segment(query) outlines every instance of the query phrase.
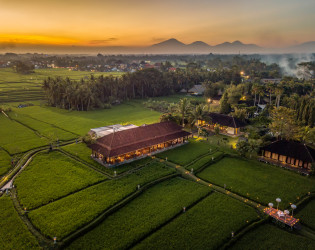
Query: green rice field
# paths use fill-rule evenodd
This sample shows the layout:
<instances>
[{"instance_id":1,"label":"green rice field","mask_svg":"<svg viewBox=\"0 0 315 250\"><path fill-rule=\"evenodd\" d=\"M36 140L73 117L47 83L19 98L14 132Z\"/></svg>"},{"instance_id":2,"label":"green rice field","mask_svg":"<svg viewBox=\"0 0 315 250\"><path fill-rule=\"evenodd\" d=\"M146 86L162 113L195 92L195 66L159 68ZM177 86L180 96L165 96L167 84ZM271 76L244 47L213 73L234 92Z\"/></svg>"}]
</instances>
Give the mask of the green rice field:
<instances>
[{"instance_id":1,"label":"green rice field","mask_svg":"<svg viewBox=\"0 0 315 250\"><path fill-rule=\"evenodd\" d=\"M141 242L134 249L217 249L230 239L232 231L236 232L256 220L258 216L254 209L245 205L238 201L218 193L214 193L209 196L187 211Z\"/></svg>"},{"instance_id":2,"label":"green rice field","mask_svg":"<svg viewBox=\"0 0 315 250\"><path fill-rule=\"evenodd\" d=\"M114 214L105 219L100 225L75 241L71 244L70 249L86 248L101 249L126 249L143 237L151 232L159 226L176 215L181 213L184 206L188 207L192 203L205 196L210 191L207 187L179 178L169 180L165 181L153 187L146 191L139 197L134 200Z\"/></svg>"},{"instance_id":3,"label":"green rice field","mask_svg":"<svg viewBox=\"0 0 315 250\"><path fill-rule=\"evenodd\" d=\"M46 204L76 191L97 183L106 179L104 176L75 161L59 152L52 152L50 153L42 153L35 156L30 164L16 179L14 183L16 187L19 201L21 205L29 210Z\"/></svg>"},{"instance_id":4,"label":"green rice field","mask_svg":"<svg viewBox=\"0 0 315 250\"><path fill-rule=\"evenodd\" d=\"M243 159L226 157L218 162L211 165L198 174L200 178L223 187L225 183L227 188L228 189L243 196L266 205L270 202L275 203L275 199L279 196L282 200L279 207L283 210L291 203L295 202L310 191L315 191L315 182L314 178L304 177L293 172L285 171L279 167L273 166L255 161L250 161Z\"/></svg>"},{"instance_id":5,"label":"green rice field","mask_svg":"<svg viewBox=\"0 0 315 250\"><path fill-rule=\"evenodd\" d=\"M39 245L36 239L28 230L28 229L21 219L16 211L10 198L8 197L0 197L0 249L40 249Z\"/></svg>"},{"instance_id":6,"label":"green rice field","mask_svg":"<svg viewBox=\"0 0 315 250\"><path fill-rule=\"evenodd\" d=\"M268 224L264 224L250 231L238 240L236 242L230 249L237 250L250 250L254 249L261 250L271 249L269 250L290 249L301 249L310 250L314 249L314 241L299 235L293 232L289 232L276 227L276 226Z\"/></svg>"},{"instance_id":7,"label":"green rice field","mask_svg":"<svg viewBox=\"0 0 315 250\"><path fill-rule=\"evenodd\" d=\"M44 94L42 90L41 85L44 79L48 77L57 77L55 76L68 77L74 80L78 80L85 77L89 77L92 73L96 77L100 75L110 75L119 76L123 74L119 72L99 72L77 71L71 71L67 69L60 68L52 69L39 69L35 70L35 73L27 74L21 74L13 72L13 70L9 68L0 69L0 103L19 102L31 102L35 100L44 100Z\"/></svg>"},{"instance_id":8,"label":"green rice field","mask_svg":"<svg viewBox=\"0 0 315 250\"><path fill-rule=\"evenodd\" d=\"M92 186L41 207L31 211L28 215L34 225L41 230L43 234L51 238L55 236L62 238L78 229L93 219L101 213L116 203L137 190L137 186L138 184L142 185L164 176L174 173L174 170L159 163L153 163L134 173L122 178L108 181Z\"/></svg>"}]
</instances>

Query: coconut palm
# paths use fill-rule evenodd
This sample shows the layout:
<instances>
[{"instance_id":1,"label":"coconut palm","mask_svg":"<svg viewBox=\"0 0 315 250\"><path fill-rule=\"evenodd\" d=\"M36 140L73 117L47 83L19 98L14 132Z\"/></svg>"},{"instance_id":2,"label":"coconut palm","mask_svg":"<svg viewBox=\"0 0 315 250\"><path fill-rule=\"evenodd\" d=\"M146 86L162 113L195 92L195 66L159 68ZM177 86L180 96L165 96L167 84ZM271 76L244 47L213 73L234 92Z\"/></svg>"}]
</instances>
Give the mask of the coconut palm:
<instances>
[{"instance_id":1,"label":"coconut palm","mask_svg":"<svg viewBox=\"0 0 315 250\"><path fill-rule=\"evenodd\" d=\"M185 118L187 115L190 109L190 102L187 98L183 98L183 100L182 98L178 104L178 108L177 109L181 116L182 120L182 125L184 128L185 124Z\"/></svg>"}]
</instances>

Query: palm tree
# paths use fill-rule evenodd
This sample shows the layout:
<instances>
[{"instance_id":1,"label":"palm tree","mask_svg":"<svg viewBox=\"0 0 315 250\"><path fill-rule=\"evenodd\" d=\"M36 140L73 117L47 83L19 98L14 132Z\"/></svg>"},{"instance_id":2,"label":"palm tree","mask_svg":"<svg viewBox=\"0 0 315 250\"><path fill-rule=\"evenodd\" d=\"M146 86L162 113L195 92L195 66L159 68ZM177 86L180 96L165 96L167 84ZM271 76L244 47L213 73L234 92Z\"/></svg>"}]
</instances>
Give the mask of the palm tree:
<instances>
[{"instance_id":1,"label":"palm tree","mask_svg":"<svg viewBox=\"0 0 315 250\"><path fill-rule=\"evenodd\" d=\"M282 95L284 91L284 90L282 86L278 85L275 89L276 99L276 105L278 109L280 105L281 94Z\"/></svg>"},{"instance_id":2,"label":"palm tree","mask_svg":"<svg viewBox=\"0 0 315 250\"><path fill-rule=\"evenodd\" d=\"M255 96L254 103L254 107L256 105L257 93L259 89L259 85L256 83L254 83L252 87L252 94L256 95Z\"/></svg>"},{"instance_id":3,"label":"palm tree","mask_svg":"<svg viewBox=\"0 0 315 250\"><path fill-rule=\"evenodd\" d=\"M259 86L259 87L257 91L258 97L259 97L258 102L258 106L260 104L260 100L262 96L263 97L265 93L264 91L264 87L263 86Z\"/></svg>"},{"instance_id":4,"label":"palm tree","mask_svg":"<svg viewBox=\"0 0 315 250\"><path fill-rule=\"evenodd\" d=\"M275 87L273 83L268 83L267 85L267 89L269 93L269 105L271 105L271 100L272 102L271 98L272 92L273 92Z\"/></svg>"},{"instance_id":5,"label":"palm tree","mask_svg":"<svg viewBox=\"0 0 315 250\"><path fill-rule=\"evenodd\" d=\"M205 105L199 104L193 109L189 112L189 117L190 125L192 128L194 124L200 120L208 120L207 111L207 107ZM198 138L199 136L200 130L199 126L197 126L198 130Z\"/></svg>"},{"instance_id":6,"label":"palm tree","mask_svg":"<svg viewBox=\"0 0 315 250\"><path fill-rule=\"evenodd\" d=\"M184 128L185 124L185 117L186 117L188 112L190 108L190 101L186 98L180 99L180 102L178 104L178 111L181 115L182 121L182 125Z\"/></svg>"}]
</instances>

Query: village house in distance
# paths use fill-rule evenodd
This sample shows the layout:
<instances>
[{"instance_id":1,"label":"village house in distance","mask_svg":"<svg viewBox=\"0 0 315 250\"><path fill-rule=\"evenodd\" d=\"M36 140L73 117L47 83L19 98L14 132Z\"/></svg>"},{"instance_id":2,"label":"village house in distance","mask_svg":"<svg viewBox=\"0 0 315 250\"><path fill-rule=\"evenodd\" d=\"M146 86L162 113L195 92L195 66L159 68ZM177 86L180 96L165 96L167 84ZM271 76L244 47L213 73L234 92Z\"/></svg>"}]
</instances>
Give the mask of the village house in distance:
<instances>
[{"instance_id":1,"label":"village house in distance","mask_svg":"<svg viewBox=\"0 0 315 250\"><path fill-rule=\"evenodd\" d=\"M136 159L159 152L163 150L172 148L176 145L180 145L186 142L189 137L191 137L191 133L182 130L182 127L172 122L162 122L148 125L144 125L137 127L133 125L125 126L119 125L117 130L112 126L99 128L99 130L93 128L90 132L97 131L98 134L102 134L101 129L108 132L104 132L105 135L97 139L95 143L89 146L92 150L92 157L97 161L107 166L111 166L129 162Z\"/></svg>"}]
</instances>

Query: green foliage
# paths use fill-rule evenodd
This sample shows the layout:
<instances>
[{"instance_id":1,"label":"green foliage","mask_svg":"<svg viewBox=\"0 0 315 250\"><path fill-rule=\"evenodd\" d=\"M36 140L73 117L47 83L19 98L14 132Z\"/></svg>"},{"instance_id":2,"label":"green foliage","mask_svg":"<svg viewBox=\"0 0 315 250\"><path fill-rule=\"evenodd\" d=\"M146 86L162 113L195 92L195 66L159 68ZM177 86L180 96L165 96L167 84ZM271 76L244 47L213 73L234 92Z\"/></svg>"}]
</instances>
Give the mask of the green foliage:
<instances>
[{"instance_id":1,"label":"green foliage","mask_svg":"<svg viewBox=\"0 0 315 250\"><path fill-rule=\"evenodd\" d=\"M183 207L187 207L191 204L207 194L210 190L206 187L193 182L187 181L180 178L177 178L165 181L147 190L143 194L109 217L96 228L92 230L71 244L69 249L88 248L96 249L100 248L111 249L128 249L132 243L135 242L177 214L181 212Z\"/></svg>"},{"instance_id":2,"label":"green foliage","mask_svg":"<svg viewBox=\"0 0 315 250\"><path fill-rule=\"evenodd\" d=\"M213 183L223 187L226 184L227 189L258 202L263 204L267 204L274 201L279 196L282 200L279 207L283 210L290 204L298 200L298 198L311 191L315 191L315 179L304 177L293 172L287 171L275 166L272 166L254 161L246 160L235 158L228 158L226 157L218 162L211 165L198 174L199 177Z\"/></svg>"},{"instance_id":3,"label":"green foliage","mask_svg":"<svg viewBox=\"0 0 315 250\"><path fill-rule=\"evenodd\" d=\"M309 249L309 250L313 249L314 241L304 237L291 232L286 231L278 228L273 225L265 224L261 226L251 231L250 231L238 240L236 242L230 249L250 250L255 249L260 250L271 249L269 250L278 249Z\"/></svg>"},{"instance_id":4,"label":"green foliage","mask_svg":"<svg viewBox=\"0 0 315 250\"><path fill-rule=\"evenodd\" d=\"M295 140L300 138L300 129L298 125L295 120L295 111L291 109L283 107L279 107L279 108L272 110L271 113L272 122L269 126L269 127L271 131L275 136L279 136L282 138L289 140Z\"/></svg>"},{"instance_id":5,"label":"green foliage","mask_svg":"<svg viewBox=\"0 0 315 250\"><path fill-rule=\"evenodd\" d=\"M58 152L53 152L51 153L43 153L36 156L34 158L28 167L16 178L15 183L19 200L22 206L30 209L43 205L81 189L106 179L107 178L83 165L69 158Z\"/></svg>"},{"instance_id":6,"label":"green foliage","mask_svg":"<svg viewBox=\"0 0 315 250\"><path fill-rule=\"evenodd\" d=\"M27 63L20 61L18 61L14 63L13 69L16 73L27 74L34 73L34 65L30 64L31 63Z\"/></svg>"},{"instance_id":7,"label":"green foliage","mask_svg":"<svg viewBox=\"0 0 315 250\"><path fill-rule=\"evenodd\" d=\"M158 157L165 159L168 158L168 161L170 161L183 166L190 163L192 161L202 155L208 153L211 146L208 144L201 141L197 141L191 140L188 144L181 146L177 147L177 148L166 151L162 153L158 154Z\"/></svg>"},{"instance_id":8,"label":"green foliage","mask_svg":"<svg viewBox=\"0 0 315 250\"><path fill-rule=\"evenodd\" d=\"M40 249L40 248L35 238L28 230L26 226L20 218L15 209L12 202L9 197L1 197L0 200L0 249Z\"/></svg>"},{"instance_id":9,"label":"green foliage","mask_svg":"<svg viewBox=\"0 0 315 250\"><path fill-rule=\"evenodd\" d=\"M227 114L230 112L231 108L230 104L228 102L228 93L226 92L225 91L220 101L220 113Z\"/></svg>"},{"instance_id":10,"label":"green foliage","mask_svg":"<svg viewBox=\"0 0 315 250\"><path fill-rule=\"evenodd\" d=\"M315 212L314 214L315 208L315 199L312 199L302 210L298 212L298 215L294 216L300 219L303 224L307 224L306 225L314 230L315 230Z\"/></svg>"},{"instance_id":11,"label":"green foliage","mask_svg":"<svg viewBox=\"0 0 315 250\"><path fill-rule=\"evenodd\" d=\"M101 213L128 195L136 191L138 184L142 185L169 174L174 173L174 170L159 163L154 163L141 169L134 173L122 178L106 181L90 187L66 197L31 211L28 215L34 225L41 230L43 234L51 238L56 236L60 239L73 232L95 218Z\"/></svg>"},{"instance_id":12,"label":"green foliage","mask_svg":"<svg viewBox=\"0 0 315 250\"><path fill-rule=\"evenodd\" d=\"M236 232L258 218L254 209L245 205L238 201L218 193L213 193L183 214L172 221L137 245L135 249L217 249L223 244L231 239L231 231Z\"/></svg>"}]
</instances>

